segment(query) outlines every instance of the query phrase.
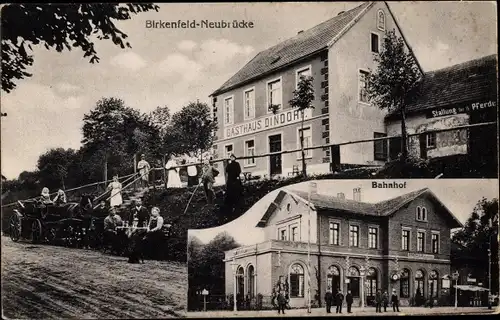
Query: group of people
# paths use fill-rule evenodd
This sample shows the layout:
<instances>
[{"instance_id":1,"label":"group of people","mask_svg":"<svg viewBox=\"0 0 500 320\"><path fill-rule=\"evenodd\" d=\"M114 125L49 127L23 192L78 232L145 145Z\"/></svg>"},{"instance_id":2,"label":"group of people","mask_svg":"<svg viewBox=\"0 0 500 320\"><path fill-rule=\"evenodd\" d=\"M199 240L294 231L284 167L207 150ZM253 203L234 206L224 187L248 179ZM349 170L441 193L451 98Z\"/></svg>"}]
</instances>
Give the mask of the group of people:
<instances>
[{"instance_id":1,"label":"group of people","mask_svg":"<svg viewBox=\"0 0 500 320\"><path fill-rule=\"evenodd\" d=\"M45 205L52 205L50 204L60 205L66 203L67 201L65 193L63 190L59 189L55 197L52 200L51 198L49 190L47 187L43 187L41 192L40 201Z\"/></svg>"},{"instance_id":2,"label":"group of people","mask_svg":"<svg viewBox=\"0 0 500 320\"><path fill-rule=\"evenodd\" d=\"M326 312L331 314L331 307L335 302L336 309L336 313L342 313L342 308L344 299L344 295L340 289L335 295L329 290L325 293ZM389 303L389 296L387 291L381 292L381 290L377 290L375 297L375 303L376 313L382 313L382 305L386 313ZM392 305L394 312L399 312L399 298L397 294L395 289L393 289L390 301ZM346 303L347 307L347 313L352 313L353 296L350 289L345 296Z\"/></svg>"},{"instance_id":3,"label":"group of people","mask_svg":"<svg viewBox=\"0 0 500 320\"><path fill-rule=\"evenodd\" d=\"M144 253L151 255L159 241L164 235L162 229L164 225L164 220L160 213L159 207L153 207L149 215L147 208L142 205L142 201L138 199L127 216L123 217L119 215L116 207L108 208L109 212L104 221L104 246L110 246L115 253L122 254L124 249L128 249L129 258L129 262L133 263L137 263ZM103 200L97 210L106 210L106 204Z\"/></svg>"}]
</instances>

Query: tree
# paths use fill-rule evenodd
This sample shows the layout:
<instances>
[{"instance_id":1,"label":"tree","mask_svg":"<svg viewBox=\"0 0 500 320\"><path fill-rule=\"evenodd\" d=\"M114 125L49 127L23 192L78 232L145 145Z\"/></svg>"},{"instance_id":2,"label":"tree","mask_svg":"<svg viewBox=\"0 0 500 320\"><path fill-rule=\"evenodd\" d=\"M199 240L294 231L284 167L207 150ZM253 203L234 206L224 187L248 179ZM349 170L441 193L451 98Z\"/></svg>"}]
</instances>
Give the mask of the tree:
<instances>
[{"instance_id":1,"label":"tree","mask_svg":"<svg viewBox=\"0 0 500 320\"><path fill-rule=\"evenodd\" d=\"M170 109L166 106L160 107L159 105L156 109L147 115L147 118L151 126L157 128L160 134L160 137L163 139L168 133L171 118Z\"/></svg>"},{"instance_id":2,"label":"tree","mask_svg":"<svg viewBox=\"0 0 500 320\"><path fill-rule=\"evenodd\" d=\"M111 39L115 45L119 46L123 49L127 47L131 48L131 43L124 41L128 36L115 26L115 21L129 20L134 15L152 10L159 11L159 6L151 4L86 4L11 4L3 6L1 15L2 53L2 90L9 92L16 88L15 81L32 76L26 69L33 65L34 57L27 52L32 50L32 45L38 45L43 44L47 50L54 49L59 52L76 48L82 49L84 58L89 58L90 63L99 63L99 58L95 49L94 38L101 40Z\"/></svg>"},{"instance_id":3,"label":"tree","mask_svg":"<svg viewBox=\"0 0 500 320\"><path fill-rule=\"evenodd\" d=\"M491 275L493 287L492 292L498 292L498 242L495 236L498 231L498 199L489 200L485 198L481 198L477 203L463 228L454 233L451 240L456 249L453 253L452 260L457 262L462 266L463 259L471 261L474 276L484 277L489 270L488 265L489 261L488 256L489 250L491 250Z\"/></svg>"},{"instance_id":4,"label":"tree","mask_svg":"<svg viewBox=\"0 0 500 320\"><path fill-rule=\"evenodd\" d=\"M394 30L386 32L381 52L375 55L374 59L378 64L375 72L370 72L367 89L368 98L373 104L381 109L386 109L390 112L399 112L401 117L401 157L405 162L408 156L406 121L406 106L410 100L418 94L417 89L419 85L422 75L412 54L406 50L406 45L403 39L397 36Z\"/></svg>"},{"instance_id":5,"label":"tree","mask_svg":"<svg viewBox=\"0 0 500 320\"><path fill-rule=\"evenodd\" d=\"M297 89L293 91L293 98L289 102L292 108L296 108L301 114L300 147L301 145L302 171L304 177L307 176L305 156L304 145L304 139L303 135L304 131L304 114L305 110L310 109L315 109L311 102L314 100L314 96L313 77L309 77L301 76L300 80L297 86Z\"/></svg>"},{"instance_id":6,"label":"tree","mask_svg":"<svg viewBox=\"0 0 500 320\"><path fill-rule=\"evenodd\" d=\"M76 151L72 149L54 148L56 149L50 149L39 157L38 162L39 178L41 183L51 189L57 188L66 189L65 179L67 178L72 165L76 159Z\"/></svg>"},{"instance_id":7,"label":"tree","mask_svg":"<svg viewBox=\"0 0 500 320\"><path fill-rule=\"evenodd\" d=\"M172 116L172 124L171 129L173 136L178 140L178 150L191 155L196 154L202 155L201 154L212 146L215 130L217 130L217 123L212 119L209 106L205 103L195 102L191 102Z\"/></svg>"}]
</instances>

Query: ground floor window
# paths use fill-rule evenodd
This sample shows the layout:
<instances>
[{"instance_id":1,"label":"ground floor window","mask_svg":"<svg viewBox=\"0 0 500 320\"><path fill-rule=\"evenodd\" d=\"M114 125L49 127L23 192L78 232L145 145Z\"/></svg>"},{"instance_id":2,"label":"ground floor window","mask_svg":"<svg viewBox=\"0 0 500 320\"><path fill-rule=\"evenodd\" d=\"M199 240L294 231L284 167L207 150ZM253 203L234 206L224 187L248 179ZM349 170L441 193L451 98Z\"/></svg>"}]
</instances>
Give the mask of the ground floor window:
<instances>
[{"instance_id":1,"label":"ground floor window","mask_svg":"<svg viewBox=\"0 0 500 320\"><path fill-rule=\"evenodd\" d=\"M338 292L340 290L340 286L341 282L340 281L340 271L338 267L334 266L330 266L328 269L327 280L327 290L328 290L334 293Z\"/></svg>"},{"instance_id":2,"label":"ground floor window","mask_svg":"<svg viewBox=\"0 0 500 320\"><path fill-rule=\"evenodd\" d=\"M236 275L237 291L237 295L243 295L244 293L244 271L243 267L240 266L237 271Z\"/></svg>"},{"instance_id":3,"label":"ground floor window","mask_svg":"<svg viewBox=\"0 0 500 320\"><path fill-rule=\"evenodd\" d=\"M366 295L371 297L375 296L378 286L377 277L377 273L376 269L372 268L369 268L368 271L366 285L367 283L367 290Z\"/></svg>"},{"instance_id":4,"label":"ground floor window","mask_svg":"<svg viewBox=\"0 0 500 320\"><path fill-rule=\"evenodd\" d=\"M409 294L410 290L409 288L410 282L410 274L408 269L403 269L400 279L400 297L403 298L409 298Z\"/></svg>"},{"instance_id":5,"label":"ground floor window","mask_svg":"<svg viewBox=\"0 0 500 320\"><path fill-rule=\"evenodd\" d=\"M430 272L429 277L429 296L432 297L438 297L438 283L439 275L437 271L434 270Z\"/></svg>"},{"instance_id":6,"label":"ground floor window","mask_svg":"<svg viewBox=\"0 0 500 320\"><path fill-rule=\"evenodd\" d=\"M360 297L360 274L359 270L355 267L351 266L348 270L348 279L349 281L348 286L348 290L350 290L353 297Z\"/></svg>"},{"instance_id":7,"label":"ground floor window","mask_svg":"<svg viewBox=\"0 0 500 320\"><path fill-rule=\"evenodd\" d=\"M249 266L248 267L247 275L248 277L248 294L250 297L254 297L255 295L255 271L253 266L251 265Z\"/></svg>"},{"instance_id":8,"label":"ground floor window","mask_svg":"<svg viewBox=\"0 0 500 320\"><path fill-rule=\"evenodd\" d=\"M304 268L299 264L294 264L291 266L290 273L290 296L293 297L304 297Z\"/></svg>"},{"instance_id":9,"label":"ground floor window","mask_svg":"<svg viewBox=\"0 0 500 320\"><path fill-rule=\"evenodd\" d=\"M422 305L423 301L424 301L425 293L424 288L425 290L424 281L424 274L422 270L417 270L415 274L414 286L415 290L414 292L415 296L415 303L417 306Z\"/></svg>"}]
</instances>

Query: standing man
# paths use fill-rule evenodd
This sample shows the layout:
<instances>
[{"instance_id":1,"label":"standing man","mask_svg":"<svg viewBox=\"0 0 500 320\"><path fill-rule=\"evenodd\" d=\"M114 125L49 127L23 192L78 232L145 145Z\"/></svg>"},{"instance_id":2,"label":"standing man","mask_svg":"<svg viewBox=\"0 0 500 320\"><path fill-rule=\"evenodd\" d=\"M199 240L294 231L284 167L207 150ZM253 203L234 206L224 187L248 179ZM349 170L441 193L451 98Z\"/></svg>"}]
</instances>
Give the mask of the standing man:
<instances>
[{"instance_id":1,"label":"standing man","mask_svg":"<svg viewBox=\"0 0 500 320\"><path fill-rule=\"evenodd\" d=\"M326 313L331 313L331 307L333 303L333 295L330 289L328 289L325 295Z\"/></svg>"},{"instance_id":2,"label":"standing man","mask_svg":"<svg viewBox=\"0 0 500 320\"><path fill-rule=\"evenodd\" d=\"M385 290L382 296L382 301L384 309L384 312L387 312L387 308L389 299L387 290Z\"/></svg>"},{"instance_id":3,"label":"standing man","mask_svg":"<svg viewBox=\"0 0 500 320\"><path fill-rule=\"evenodd\" d=\"M129 224L132 225L135 218L137 218L138 223L137 226L140 227L147 227L148 222L149 218L149 213L146 207L142 206L142 200L138 198L135 202L135 205L129 217Z\"/></svg>"},{"instance_id":4,"label":"standing man","mask_svg":"<svg viewBox=\"0 0 500 320\"><path fill-rule=\"evenodd\" d=\"M213 189L213 185L215 182L215 178L219 173L219 171L213 167L213 165L211 159L205 162L205 167L204 172L202 178L204 189L208 204L213 204L214 202L214 197L215 195Z\"/></svg>"},{"instance_id":5,"label":"standing man","mask_svg":"<svg viewBox=\"0 0 500 320\"><path fill-rule=\"evenodd\" d=\"M285 314L286 299L283 290L280 290L279 289L277 298L278 302L278 314L282 313Z\"/></svg>"},{"instance_id":6,"label":"standing man","mask_svg":"<svg viewBox=\"0 0 500 320\"><path fill-rule=\"evenodd\" d=\"M144 188L149 187L149 174L150 168L151 168L149 164L145 159L145 155L143 154L142 153L141 158L137 166L139 173L141 177L141 187Z\"/></svg>"},{"instance_id":7,"label":"standing man","mask_svg":"<svg viewBox=\"0 0 500 320\"><path fill-rule=\"evenodd\" d=\"M121 243L120 235L118 233L117 227L124 225L121 218L117 213L116 208L112 207L109 210L109 214L104 220L104 231L105 245L111 245L112 250L116 253L121 251L120 247Z\"/></svg>"},{"instance_id":8,"label":"standing man","mask_svg":"<svg viewBox=\"0 0 500 320\"><path fill-rule=\"evenodd\" d=\"M344 296L341 290L340 289L336 296L336 313L342 313L342 306L344 298Z\"/></svg>"},{"instance_id":9,"label":"standing man","mask_svg":"<svg viewBox=\"0 0 500 320\"><path fill-rule=\"evenodd\" d=\"M380 290L377 290L375 297L376 309L376 313L381 313L382 296L382 295Z\"/></svg>"},{"instance_id":10,"label":"standing man","mask_svg":"<svg viewBox=\"0 0 500 320\"><path fill-rule=\"evenodd\" d=\"M232 213L236 206L240 204L242 196L242 185L240 177L242 171L240 164L236 160L235 154L230 154L229 162L225 170L227 179L226 180L226 190L225 203Z\"/></svg>"},{"instance_id":11,"label":"standing man","mask_svg":"<svg viewBox=\"0 0 500 320\"><path fill-rule=\"evenodd\" d=\"M393 311L396 312L400 312L399 309L399 299L395 289L393 289L391 298L391 302L393 307Z\"/></svg>"},{"instance_id":12,"label":"standing man","mask_svg":"<svg viewBox=\"0 0 500 320\"><path fill-rule=\"evenodd\" d=\"M351 309L353 302L353 298L352 294L350 290L348 290L346 297L347 311L348 313L352 313Z\"/></svg>"},{"instance_id":13,"label":"standing man","mask_svg":"<svg viewBox=\"0 0 500 320\"><path fill-rule=\"evenodd\" d=\"M187 170L188 176L188 187L190 187L197 186L199 182L198 179L198 171L195 165L194 166L195 161L192 157L191 159L190 157L189 162L189 163L193 165L188 166Z\"/></svg>"}]
</instances>

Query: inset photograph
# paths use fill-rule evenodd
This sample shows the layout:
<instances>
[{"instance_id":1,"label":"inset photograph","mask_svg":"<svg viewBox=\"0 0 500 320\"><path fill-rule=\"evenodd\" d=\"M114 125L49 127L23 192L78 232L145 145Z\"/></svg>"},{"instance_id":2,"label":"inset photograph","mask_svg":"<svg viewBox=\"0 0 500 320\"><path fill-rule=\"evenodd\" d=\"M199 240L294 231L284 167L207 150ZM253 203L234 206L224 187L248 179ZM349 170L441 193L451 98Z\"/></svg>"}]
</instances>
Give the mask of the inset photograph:
<instances>
[{"instance_id":1,"label":"inset photograph","mask_svg":"<svg viewBox=\"0 0 500 320\"><path fill-rule=\"evenodd\" d=\"M498 306L498 186L497 180L323 180L304 182L276 190L261 199L240 218L220 227L188 231L188 317L273 316L281 314L293 316L322 315L337 313L360 315L431 315L435 314L490 313Z\"/></svg>"}]
</instances>

